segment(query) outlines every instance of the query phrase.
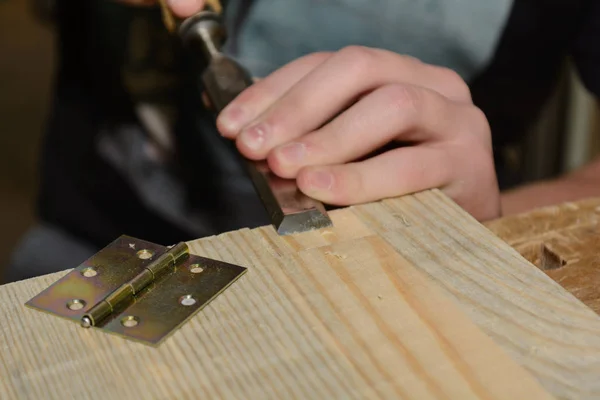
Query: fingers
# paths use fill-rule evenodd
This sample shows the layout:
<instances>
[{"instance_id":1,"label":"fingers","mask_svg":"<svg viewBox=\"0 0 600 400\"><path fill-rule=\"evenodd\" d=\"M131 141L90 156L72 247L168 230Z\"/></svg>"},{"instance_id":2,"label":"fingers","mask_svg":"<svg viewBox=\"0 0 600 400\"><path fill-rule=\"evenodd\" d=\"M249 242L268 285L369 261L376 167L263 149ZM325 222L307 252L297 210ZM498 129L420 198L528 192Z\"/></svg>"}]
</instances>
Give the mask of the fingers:
<instances>
[{"instance_id":1,"label":"fingers","mask_svg":"<svg viewBox=\"0 0 600 400\"><path fill-rule=\"evenodd\" d=\"M310 55L303 57L279 69L265 78L259 80L255 79L255 84L248 88L242 93L228 106L221 112L217 119L217 127L223 136L230 138L234 138L242 127L244 122L253 120L278 99L303 77L331 56L329 53L315 53Z\"/></svg>"},{"instance_id":2,"label":"fingers","mask_svg":"<svg viewBox=\"0 0 600 400\"><path fill-rule=\"evenodd\" d=\"M380 86L392 83L407 83L431 89L450 99L468 102L470 98L468 87L454 74L445 69L424 64L412 58L400 56L387 51L357 47L350 47L333 55L304 77L281 97L272 95L266 86L258 85L254 92L257 97L264 96L270 100L261 104L261 114L253 120L238 118L238 125L245 125L237 140L238 147L245 156L254 159L264 158L272 148L318 128L363 95ZM242 107L248 104L242 99L234 101L234 106ZM277 103L271 104L275 99Z\"/></svg>"},{"instance_id":3,"label":"fingers","mask_svg":"<svg viewBox=\"0 0 600 400\"><path fill-rule=\"evenodd\" d=\"M458 134L467 131L468 127L464 126L466 121L472 126L475 115L474 108L465 104L449 101L438 93L421 87L404 84L393 84L382 87L363 98L327 125L294 141L275 148L268 156L269 167L278 175L285 178L294 178L301 169L306 166L329 165L348 162L368 154L395 139L410 142L434 141L438 139L450 140Z\"/></svg>"},{"instance_id":4,"label":"fingers","mask_svg":"<svg viewBox=\"0 0 600 400\"><path fill-rule=\"evenodd\" d=\"M448 168L450 157L445 148L433 146L399 148L361 162L332 166L307 168L300 171L297 181L299 189L310 197L329 204L343 206L368 202L412 193L431 188L441 188L450 182L451 174Z\"/></svg>"},{"instance_id":5,"label":"fingers","mask_svg":"<svg viewBox=\"0 0 600 400\"><path fill-rule=\"evenodd\" d=\"M242 93L218 117L218 127L225 136L235 139L239 150L247 158L266 161L278 177L295 178L299 188L310 197L333 205L349 205L389 198L432 188L441 188L468 211L479 218L494 215L498 208L498 191L494 173L489 124L483 112L473 105L468 86L456 73L446 69L424 64L417 60L382 50L351 47L336 53L304 58L289 64ZM394 140L406 141L413 146L395 149L359 162L353 161Z\"/></svg>"},{"instance_id":6,"label":"fingers","mask_svg":"<svg viewBox=\"0 0 600 400\"><path fill-rule=\"evenodd\" d=\"M205 0L167 0L167 3L171 9L173 13L180 17L187 17L192 15L202 10L205 4Z\"/></svg>"},{"instance_id":7,"label":"fingers","mask_svg":"<svg viewBox=\"0 0 600 400\"><path fill-rule=\"evenodd\" d=\"M369 202L413 193L433 188L441 189L461 206L479 220L486 220L497 216L500 209L498 184L495 177L493 160L486 145L458 142L399 148L361 162L342 165L310 167L301 170L297 179L298 188L310 197L329 204L344 206Z\"/></svg>"}]
</instances>

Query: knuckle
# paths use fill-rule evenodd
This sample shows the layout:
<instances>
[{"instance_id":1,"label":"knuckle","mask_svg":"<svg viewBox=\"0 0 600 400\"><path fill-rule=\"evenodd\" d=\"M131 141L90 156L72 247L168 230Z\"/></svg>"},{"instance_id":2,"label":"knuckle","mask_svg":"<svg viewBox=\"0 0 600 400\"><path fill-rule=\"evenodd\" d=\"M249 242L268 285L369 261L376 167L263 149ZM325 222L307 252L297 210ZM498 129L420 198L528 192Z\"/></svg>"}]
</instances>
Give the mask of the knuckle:
<instances>
[{"instance_id":1,"label":"knuckle","mask_svg":"<svg viewBox=\"0 0 600 400\"><path fill-rule=\"evenodd\" d=\"M479 217L486 215L491 216L498 207L498 189L492 152L487 149L482 142L472 140L454 144L445 154L449 156L448 163L457 167L453 171L448 184L444 189L449 196L456 200L459 205L471 213Z\"/></svg>"},{"instance_id":2,"label":"knuckle","mask_svg":"<svg viewBox=\"0 0 600 400\"><path fill-rule=\"evenodd\" d=\"M386 86L386 104L396 112L401 112L405 114L416 114L417 110L421 107L423 102L422 95L417 88L408 85L398 84L395 84Z\"/></svg>"},{"instance_id":3,"label":"knuckle","mask_svg":"<svg viewBox=\"0 0 600 400\"><path fill-rule=\"evenodd\" d=\"M483 111L483 110L478 107L474 106L472 108L471 106L472 117L476 124L479 129L479 130L483 130L485 131L489 130L489 123L487 117Z\"/></svg>"},{"instance_id":4,"label":"knuckle","mask_svg":"<svg viewBox=\"0 0 600 400\"><path fill-rule=\"evenodd\" d=\"M407 64L412 64L416 67L420 67L424 65L426 65L420 59L414 56L404 54L400 55L397 55Z\"/></svg>"},{"instance_id":5,"label":"knuckle","mask_svg":"<svg viewBox=\"0 0 600 400\"><path fill-rule=\"evenodd\" d=\"M473 132L480 137L482 137L486 146L491 148L491 129L487 117L483 111L477 107L473 106L469 108L471 113L469 120L470 119Z\"/></svg>"},{"instance_id":6,"label":"knuckle","mask_svg":"<svg viewBox=\"0 0 600 400\"><path fill-rule=\"evenodd\" d=\"M375 52L373 50L363 46L351 45L339 50L338 55L349 67L354 69L358 74L365 73L369 72L375 56Z\"/></svg>"},{"instance_id":7,"label":"knuckle","mask_svg":"<svg viewBox=\"0 0 600 400\"><path fill-rule=\"evenodd\" d=\"M320 52L316 52L309 55L311 58L317 61L323 61L328 58L331 57L332 53L333 52L322 51L318 51Z\"/></svg>"},{"instance_id":8,"label":"knuckle","mask_svg":"<svg viewBox=\"0 0 600 400\"><path fill-rule=\"evenodd\" d=\"M372 50L364 46L356 45L350 45L340 49L339 53L352 58L367 58L372 56Z\"/></svg>"},{"instance_id":9,"label":"knuckle","mask_svg":"<svg viewBox=\"0 0 600 400\"><path fill-rule=\"evenodd\" d=\"M463 101L471 101L471 91L468 85L457 72L449 68L441 67L440 66L439 73L442 77L442 81L448 85L449 93L451 93L454 98L459 99Z\"/></svg>"},{"instance_id":10,"label":"knuckle","mask_svg":"<svg viewBox=\"0 0 600 400\"><path fill-rule=\"evenodd\" d=\"M315 66L320 64L326 60L331 57L332 53L323 51L324 52L315 52L302 57L303 62L309 65L311 65Z\"/></svg>"},{"instance_id":11,"label":"knuckle","mask_svg":"<svg viewBox=\"0 0 600 400\"><path fill-rule=\"evenodd\" d=\"M492 144L491 129L485 113L479 108L473 105L464 105L459 108L460 118L456 119L457 123L453 131L454 133L453 137L461 143L465 143L471 146L480 146L487 151L491 151Z\"/></svg>"}]
</instances>

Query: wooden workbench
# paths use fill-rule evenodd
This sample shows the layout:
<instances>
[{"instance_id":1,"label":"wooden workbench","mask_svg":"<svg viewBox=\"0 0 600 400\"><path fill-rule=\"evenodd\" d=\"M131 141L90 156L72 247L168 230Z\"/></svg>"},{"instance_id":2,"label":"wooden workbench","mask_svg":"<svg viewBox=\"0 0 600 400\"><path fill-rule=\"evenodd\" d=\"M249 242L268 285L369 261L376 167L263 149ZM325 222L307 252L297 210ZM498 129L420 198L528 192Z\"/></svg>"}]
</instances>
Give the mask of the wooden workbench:
<instances>
[{"instance_id":1,"label":"wooden workbench","mask_svg":"<svg viewBox=\"0 0 600 400\"><path fill-rule=\"evenodd\" d=\"M503 233L500 224L481 225L443 195L435 190L332 212L335 228L279 238L271 227L233 232L189 243L195 253L248 267L247 273L157 349L92 330L81 329L77 324L25 308L24 303L65 273L58 273L0 287L0 399L51 398L55 399L188 398L285 398L538 399L553 398L600 398L600 317L489 230L501 233L519 247L518 228ZM545 237L546 257L551 253L565 260L556 242Z\"/></svg>"},{"instance_id":2,"label":"wooden workbench","mask_svg":"<svg viewBox=\"0 0 600 400\"><path fill-rule=\"evenodd\" d=\"M539 209L527 213L503 218L487 223L486 226L554 280L600 315L600 199L593 198Z\"/></svg>"}]
</instances>

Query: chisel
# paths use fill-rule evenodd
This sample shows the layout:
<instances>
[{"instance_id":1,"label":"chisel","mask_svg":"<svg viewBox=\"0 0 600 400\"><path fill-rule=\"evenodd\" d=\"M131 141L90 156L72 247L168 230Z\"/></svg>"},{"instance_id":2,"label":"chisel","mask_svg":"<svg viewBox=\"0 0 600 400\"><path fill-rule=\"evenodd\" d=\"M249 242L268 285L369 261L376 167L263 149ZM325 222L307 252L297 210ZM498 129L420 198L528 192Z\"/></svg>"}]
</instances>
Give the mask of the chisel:
<instances>
[{"instance_id":1,"label":"chisel","mask_svg":"<svg viewBox=\"0 0 600 400\"><path fill-rule=\"evenodd\" d=\"M220 50L226 38L226 30L218 12L203 11L184 20L177 29L182 42L189 50L200 53L207 63L202 75L204 88L213 108L218 114L236 97L253 83L251 76L241 65ZM307 196L299 190L295 180L279 178L270 171L266 163L244 159L247 172L270 217L272 224L280 235L299 233L331 226L332 223L323 204ZM168 29L173 30L174 23L169 11L163 4L164 19Z\"/></svg>"}]
</instances>

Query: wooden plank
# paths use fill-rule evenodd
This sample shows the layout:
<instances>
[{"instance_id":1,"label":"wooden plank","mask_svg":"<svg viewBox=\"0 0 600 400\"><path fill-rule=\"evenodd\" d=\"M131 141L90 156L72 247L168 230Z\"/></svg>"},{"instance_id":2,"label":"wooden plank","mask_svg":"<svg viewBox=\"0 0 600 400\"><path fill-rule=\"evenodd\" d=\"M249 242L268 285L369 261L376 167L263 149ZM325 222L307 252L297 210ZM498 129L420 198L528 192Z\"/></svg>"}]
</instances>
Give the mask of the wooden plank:
<instances>
[{"instance_id":1,"label":"wooden plank","mask_svg":"<svg viewBox=\"0 0 600 400\"><path fill-rule=\"evenodd\" d=\"M480 224L438 191L434 190L396 200L389 200L355 208L355 213L375 232L385 239L414 266L439 284L449 296L458 302L473 321L541 382L544 387L559 398L600 398L600 320L595 313L526 260L515 250Z\"/></svg>"},{"instance_id":2,"label":"wooden plank","mask_svg":"<svg viewBox=\"0 0 600 400\"><path fill-rule=\"evenodd\" d=\"M3 319L22 340L15 340L7 351L22 358L20 363L7 371L17 397L43 395L50 384L61 396L65 391L78 397L99 394L106 399L149 390L160 397L171 398L190 395L231 398L263 398L270 395L276 398L489 398L549 398L535 381L486 336L457 308L382 239L374 235L333 245L313 248L275 258L263 245L263 231L229 234L223 238L194 244L194 251L254 267L251 272L199 317L195 319L162 348L152 350L92 331L86 331L17 306ZM15 296L24 283L7 287L8 294ZM28 281L25 298L39 281ZM51 325L53 330L44 329L45 324ZM45 285L51 279L41 278ZM110 372L97 374L98 369Z\"/></svg>"},{"instance_id":3,"label":"wooden plank","mask_svg":"<svg viewBox=\"0 0 600 400\"><path fill-rule=\"evenodd\" d=\"M513 247L524 257L597 313L600 312L600 198L593 198L574 202L570 202L492 221L486 224L489 229Z\"/></svg>"},{"instance_id":4,"label":"wooden plank","mask_svg":"<svg viewBox=\"0 0 600 400\"><path fill-rule=\"evenodd\" d=\"M600 318L436 191L332 212L336 228L281 238L270 227L238 231L189 243L194 253L249 267L249 272L156 350L24 308L23 303L64 274L54 274L0 287L0 377L0 392L11 398L201 398L481 398L549 398L548 391L559 398L597 398L600 393L597 381L600 359Z\"/></svg>"}]
</instances>

